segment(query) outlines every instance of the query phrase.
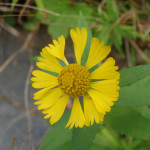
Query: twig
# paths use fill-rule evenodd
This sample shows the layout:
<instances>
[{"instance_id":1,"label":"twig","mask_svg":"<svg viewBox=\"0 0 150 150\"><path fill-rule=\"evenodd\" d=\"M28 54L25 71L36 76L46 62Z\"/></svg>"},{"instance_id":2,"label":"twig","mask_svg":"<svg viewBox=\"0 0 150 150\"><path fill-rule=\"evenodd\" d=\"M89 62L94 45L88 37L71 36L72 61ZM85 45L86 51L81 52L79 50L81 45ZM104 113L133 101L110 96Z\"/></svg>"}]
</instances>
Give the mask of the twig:
<instances>
[{"instance_id":1,"label":"twig","mask_svg":"<svg viewBox=\"0 0 150 150\"><path fill-rule=\"evenodd\" d=\"M6 7L2 6L1 8L0 6L0 11L5 12L9 12L7 11L12 12L19 12L19 9L11 9L10 7Z\"/></svg>"},{"instance_id":2,"label":"twig","mask_svg":"<svg viewBox=\"0 0 150 150\"><path fill-rule=\"evenodd\" d=\"M133 13L134 13L134 10L132 9L124 13L118 18L116 22L122 24L124 24L127 19L131 18Z\"/></svg>"},{"instance_id":3,"label":"twig","mask_svg":"<svg viewBox=\"0 0 150 150\"><path fill-rule=\"evenodd\" d=\"M14 135L12 141L11 146L11 150L15 149L14 148L14 144L16 139Z\"/></svg>"},{"instance_id":4,"label":"twig","mask_svg":"<svg viewBox=\"0 0 150 150\"><path fill-rule=\"evenodd\" d=\"M127 39L124 40L125 44L125 48L127 59L127 63L128 67L131 67L132 66L131 62L131 58L130 53L129 44Z\"/></svg>"},{"instance_id":5,"label":"twig","mask_svg":"<svg viewBox=\"0 0 150 150\"><path fill-rule=\"evenodd\" d=\"M26 112L25 112L21 114L20 114L17 116L16 116L1 126L0 127L1 128L5 128L5 130L11 129L9 128L14 125L16 122L20 120L26 116ZM29 110L29 113L32 113L38 109L35 108L33 108Z\"/></svg>"},{"instance_id":6,"label":"twig","mask_svg":"<svg viewBox=\"0 0 150 150\"><path fill-rule=\"evenodd\" d=\"M28 8L41 11L55 16L58 17L73 18L78 18L78 15L64 15L51 11L44 9L29 5L26 5L25 8ZM98 20L97 21L101 19L99 17L85 16L86 19ZM11 5L13 4L9 3L0 3L0 5L12 6ZM16 4L15 7L24 7L24 5L22 4Z\"/></svg>"},{"instance_id":7,"label":"twig","mask_svg":"<svg viewBox=\"0 0 150 150\"><path fill-rule=\"evenodd\" d=\"M25 82L24 97L25 108L26 110L26 114L28 122L28 128L29 136L30 146L31 150L35 148L33 148L32 139L32 123L30 115L29 107L28 98L29 85L31 76L34 66L31 62L31 64L29 68L28 74Z\"/></svg>"},{"instance_id":8,"label":"twig","mask_svg":"<svg viewBox=\"0 0 150 150\"><path fill-rule=\"evenodd\" d=\"M23 43L22 47L13 53L0 67L0 72L1 74L3 70L8 66L10 62L14 60L14 59L19 53L24 51L28 46L31 41L32 38L34 34L34 32L30 32L27 36L24 43Z\"/></svg>"},{"instance_id":9,"label":"twig","mask_svg":"<svg viewBox=\"0 0 150 150\"><path fill-rule=\"evenodd\" d=\"M25 8L30 8L31 9L38 10L51 14L56 16L60 16L60 14L56 13L55 12L44 9L33 6L29 5L26 5ZM0 5L10 6L13 4L11 3L0 3ZM15 4L15 7L24 7L24 4Z\"/></svg>"},{"instance_id":10,"label":"twig","mask_svg":"<svg viewBox=\"0 0 150 150\"><path fill-rule=\"evenodd\" d=\"M100 4L101 8L102 7L105 5L106 1L107 0L102 0Z\"/></svg>"},{"instance_id":11,"label":"twig","mask_svg":"<svg viewBox=\"0 0 150 150\"><path fill-rule=\"evenodd\" d=\"M18 37L20 33L13 27L7 23L2 19L0 19L0 26L4 29L11 34L16 37Z\"/></svg>"},{"instance_id":12,"label":"twig","mask_svg":"<svg viewBox=\"0 0 150 150\"><path fill-rule=\"evenodd\" d=\"M25 11L26 7L30 2L32 0L26 0L26 1L19 14L18 21L21 25L22 23L22 19L21 21L22 16Z\"/></svg>"},{"instance_id":13,"label":"twig","mask_svg":"<svg viewBox=\"0 0 150 150\"><path fill-rule=\"evenodd\" d=\"M23 103L18 101L14 101L7 96L2 93L0 93L0 101L2 101L9 104L10 105L16 108L23 109L24 109L24 104Z\"/></svg>"},{"instance_id":14,"label":"twig","mask_svg":"<svg viewBox=\"0 0 150 150\"><path fill-rule=\"evenodd\" d=\"M139 46L132 40L129 40L129 41L132 46L133 48L134 46L134 50L138 51L137 52L143 59L144 61L145 59L146 63L150 64L150 61L140 48L141 47L137 47Z\"/></svg>"}]
</instances>

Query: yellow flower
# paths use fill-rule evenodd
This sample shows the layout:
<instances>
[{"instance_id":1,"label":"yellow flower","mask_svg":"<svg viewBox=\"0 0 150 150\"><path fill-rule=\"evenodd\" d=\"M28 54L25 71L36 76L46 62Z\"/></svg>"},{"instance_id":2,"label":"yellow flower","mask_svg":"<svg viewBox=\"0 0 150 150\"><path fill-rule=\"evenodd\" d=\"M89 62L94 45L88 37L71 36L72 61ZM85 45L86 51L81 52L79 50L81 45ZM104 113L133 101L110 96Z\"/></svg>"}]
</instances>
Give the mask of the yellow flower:
<instances>
[{"instance_id":1,"label":"yellow flower","mask_svg":"<svg viewBox=\"0 0 150 150\"><path fill-rule=\"evenodd\" d=\"M89 54L87 61L83 67L81 64L81 59L87 40L87 30L84 28L76 28L76 30L72 29L70 31L70 35L74 44L74 48L77 64L69 64L66 59L64 55L65 43L65 38L61 35L58 40L53 40L53 44L49 44L47 47L43 48L41 53L41 57L38 57L39 62L35 63L41 70L33 70L33 77L31 79L33 82L32 86L35 88L42 89L34 94L35 104L38 105L38 110L43 109L44 118L50 118L50 124L54 124L60 119L63 114L70 96L73 97L73 105L70 117L66 127L70 126L70 130L73 126L78 127L89 126L93 124L94 122L98 123L103 120L105 114L110 111L111 107L118 98L119 82L120 74L116 71L118 68L115 64L115 60L111 57L104 61L104 60L110 52L111 50L109 46L104 46L104 42L100 42L97 38L92 38L91 43ZM59 74L57 77L45 72L44 70L52 72ZM98 68L93 71L88 71L93 67L98 64L100 64ZM82 109L79 98L79 97L83 96L83 109ZM62 60L66 65L64 68L59 62L58 59Z\"/></svg>"}]
</instances>

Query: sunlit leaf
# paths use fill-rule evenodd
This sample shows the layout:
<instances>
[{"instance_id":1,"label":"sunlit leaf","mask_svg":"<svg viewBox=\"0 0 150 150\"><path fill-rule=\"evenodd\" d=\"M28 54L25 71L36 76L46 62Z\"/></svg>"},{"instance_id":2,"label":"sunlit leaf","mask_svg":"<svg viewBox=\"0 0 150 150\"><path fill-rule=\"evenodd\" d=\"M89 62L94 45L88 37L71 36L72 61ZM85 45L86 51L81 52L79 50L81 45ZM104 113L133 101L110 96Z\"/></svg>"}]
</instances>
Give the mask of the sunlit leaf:
<instances>
[{"instance_id":1,"label":"sunlit leaf","mask_svg":"<svg viewBox=\"0 0 150 150\"><path fill-rule=\"evenodd\" d=\"M121 134L124 134L128 136L132 136L139 139L150 139L150 119L148 119L142 116L139 112L134 109L133 109L126 107L116 107L111 110L111 113L108 113L105 117L105 123L109 124L114 130Z\"/></svg>"},{"instance_id":2,"label":"sunlit leaf","mask_svg":"<svg viewBox=\"0 0 150 150\"><path fill-rule=\"evenodd\" d=\"M127 106L132 107L139 106L150 105L150 88L137 86L124 86L126 87L122 87L119 92L119 98L117 102L116 101L115 105L123 106Z\"/></svg>"},{"instance_id":3,"label":"sunlit leaf","mask_svg":"<svg viewBox=\"0 0 150 150\"><path fill-rule=\"evenodd\" d=\"M68 112L64 114L62 118L61 118L59 122L58 122L47 132L43 141L42 142L41 147L40 145L40 150L52 150L64 145L65 143L70 141L72 137L72 131L70 129L66 128L65 127L67 122L69 118L70 112Z\"/></svg>"},{"instance_id":4,"label":"sunlit leaf","mask_svg":"<svg viewBox=\"0 0 150 150\"><path fill-rule=\"evenodd\" d=\"M120 71L120 84L119 84L121 87L129 85L148 76L149 74L150 76L150 65L142 65L138 66L126 69Z\"/></svg>"},{"instance_id":5,"label":"sunlit leaf","mask_svg":"<svg viewBox=\"0 0 150 150\"><path fill-rule=\"evenodd\" d=\"M97 124L92 125L94 126L79 128L75 128L73 129L72 138L72 150L87 150L94 138L96 134L98 126Z\"/></svg>"}]
</instances>

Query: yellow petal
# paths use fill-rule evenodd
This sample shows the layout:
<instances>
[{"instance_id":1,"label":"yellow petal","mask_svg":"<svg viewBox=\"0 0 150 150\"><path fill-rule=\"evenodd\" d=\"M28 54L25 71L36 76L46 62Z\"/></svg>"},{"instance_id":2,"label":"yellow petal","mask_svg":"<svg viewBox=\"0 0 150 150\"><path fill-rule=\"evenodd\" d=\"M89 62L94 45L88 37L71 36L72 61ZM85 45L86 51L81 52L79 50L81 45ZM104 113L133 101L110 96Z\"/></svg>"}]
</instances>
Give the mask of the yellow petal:
<instances>
[{"instance_id":1,"label":"yellow petal","mask_svg":"<svg viewBox=\"0 0 150 150\"><path fill-rule=\"evenodd\" d=\"M66 126L67 128L70 124L69 130L70 129L75 125L75 127L79 127L82 128L83 127L85 122L85 118L80 104L79 99L80 98L76 97L75 96L73 105L71 115L68 122Z\"/></svg>"},{"instance_id":2,"label":"yellow petal","mask_svg":"<svg viewBox=\"0 0 150 150\"><path fill-rule=\"evenodd\" d=\"M91 79L119 79L120 77L120 75L118 71L116 71L118 68L118 66L114 66L115 64L115 60L111 57L109 57L101 66L91 73Z\"/></svg>"},{"instance_id":3,"label":"yellow petal","mask_svg":"<svg viewBox=\"0 0 150 150\"><path fill-rule=\"evenodd\" d=\"M46 109L50 107L56 103L59 98L63 95L63 93L59 87L57 88L49 89L47 93L46 91L46 94L42 96L40 100L38 100L33 104L40 105L38 107L39 111L41 109Z\"/></svg>"},{"instance_id":4,"label":"yellow petal","mask_svg":"<svg viewBox=\"0 0 150 150\"><path fill-rule=\"evenodd\" d=\"M90 89L87 91L90 96L92 99L99 113L104 114L105 114L105 113L110 111L110 106L114 105L113 104L112 100L110 100L112 99L103 94L93 89Z\"/></svg>"},{"instance_id":5,"label":"yellow petal","mask_svg":"<svg viewBox=\"0 0 150 150\"><path fill-rule=\"evenodd\" d=\"M87 30L83 27L82 29L81 27L81 31L77 26L76 31L73 29L70 30L70 35L74 44L74 48L76 59L78 64L80 64L81 58L86 44L87 38Z\"/></svg>"},{"instance_id":6,"label":"yellow petal","mask_svg":"<svg viewBox=\"0 0 150 150\"><path fill-rule=\"evenodd\" d=\"M35 93L34 94L33 100L34 98L34 100L38 100L42 98L44 96L49 92L50 87L46 88L44 88Z\"/></svg>"},{"instance_id":7,"label":"yellow petal","mask_svg":"<svg viewBox=\"0 0 150 150\"><path fill-rule=\"evenodd\" d=\"M32 86L32 87L37 88L41 88L50 87L50 88L54 87L58 85L57 77L55 77L49 74L39 70L35 70L31 73L36 77L32 77L31 80L33 81Z\"/></svg>"},{"instance_id":8,"label":"yellow petal","mask_svg":"<svg viewBox=\"0 0 150 150\"><path fill-rule=\"evenodd\" d=\"M119 85L118 87L119 82L117 80L113 79L111 79L107 80L99 81L95 82L91 82L91 87L104 94L112 98L118 98L119 94L117 90L119 90Z\"/></svg>"},{"instance_id":9,"label":"yellow petal","mask_svg":"<svg viewBox=\"0 0 150 150\"><path fill-rule=\"evenodd\" d=\"M109 54L111 50L109 46L104 46L104 42L100 42L99 39L95 38L92 38L91 43L91 45L88 58L87 62L85 66L89 69L93 67L94 66L99 63L106 58L108 54Z\"/></svg>"},{"instance_id":10,"label":"yellow petal","mask_svg":"<svg viewBox=\"0 0 150 150\"><path fill-rule=\"evenodd\" d=\"M59 38L58 36L58 42L57 40L53 40L53 44L49 44L48 46L50 47L45 47L45 50L46 48L48 52L52 55L60 59L65 62L66 62L66 59L64 55L65 44L65 40L64 36L60 36Z\"/></svg>"},{"instance_id":11,"label":"yellow petal","mask_svg":"<svg viewBox=\"0 0 150 150\"><path fill-rule=\"evenodd\" d=\"M87 94L83 96L84 105L84 109L85 121L85 125L88 126L93 125L94 121L97 123L99 123L100 119L100 115L95 106L92 100L89 96L88 94Z\"/></svg>"},{"instance_id":12,"label":"yellow petal","mask_svg":"<svg viewBox=\"0 0 150 150\"><path fill-rule=\"evenodd\" d=\"M57 57L55 57L50 54L46 48L43 48L41 53L40 53L42 57L38 57L39 62L36 63L37 66L42 69L49 71L58 73L62 70L62 66L61 66L56 58Z\"/></svg>"},{"instance_id":13,"label":"yellow petal","mask_svg":"<svg viewBox=\"0 0 150 150\"><path fill-rule=\"evenodd\" d=\"M63 114L67 104L69 97L70 96L65 95L64 96L57 100L57 101L53 106L49 108L45 111L44 110L44 115L45 113L48 114L44 117L45 119L50 118L50 124L53 124L59 120Z\"/></svg>"}]
</instances>

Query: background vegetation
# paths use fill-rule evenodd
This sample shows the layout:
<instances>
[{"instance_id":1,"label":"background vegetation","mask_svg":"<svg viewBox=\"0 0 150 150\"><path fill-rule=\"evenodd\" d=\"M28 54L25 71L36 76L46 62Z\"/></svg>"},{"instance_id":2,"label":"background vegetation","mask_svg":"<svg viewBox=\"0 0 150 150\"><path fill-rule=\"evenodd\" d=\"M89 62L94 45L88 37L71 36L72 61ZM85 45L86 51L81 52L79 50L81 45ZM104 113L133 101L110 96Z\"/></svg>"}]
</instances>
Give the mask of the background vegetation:
<instances>
[{"instance_id":1,"label":"background vegetation","mask_svg":"<svg viewBox=\"0 0 150 150\"><path fill-rule=\"evenodd\" d=\"M78 150L123 150L150 150L150 91L150 64L150 38L150 4L148 1L140 0L75 0L35 0L22 2L18 0L14 0L10 3L0 3L4 8L9 6L9 10L0 10L2 12L3 20L11 26L20 26L26 30L33 31L39 30L41 24L47 27L47 31L54 39L63 34L67 39L69 35L69 29L78 26L84 26L88 29L88 33L96 37L105 42L106 45L112 45L112 54L118 61L117 61L120 68L129 67L128 69L124 69L120 71L121 76L120 83L120 94L119 99L115 104L110 113L106 115L104 122L99 125L94 124L92 127L88 128L68 130L64 128L69 116L69 112L65 114L61 120L48 131L42 143L38 145L36 149L45 150L71 150L69 149ZM119 63L120 59L126 62L125 66Z\"/></svg>"}]
</instances>

